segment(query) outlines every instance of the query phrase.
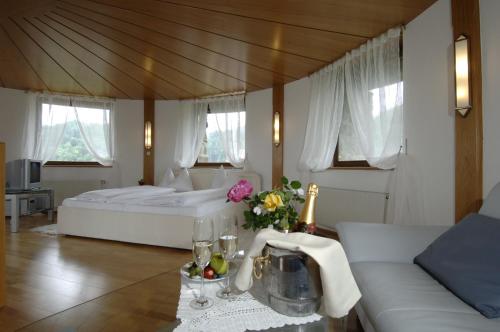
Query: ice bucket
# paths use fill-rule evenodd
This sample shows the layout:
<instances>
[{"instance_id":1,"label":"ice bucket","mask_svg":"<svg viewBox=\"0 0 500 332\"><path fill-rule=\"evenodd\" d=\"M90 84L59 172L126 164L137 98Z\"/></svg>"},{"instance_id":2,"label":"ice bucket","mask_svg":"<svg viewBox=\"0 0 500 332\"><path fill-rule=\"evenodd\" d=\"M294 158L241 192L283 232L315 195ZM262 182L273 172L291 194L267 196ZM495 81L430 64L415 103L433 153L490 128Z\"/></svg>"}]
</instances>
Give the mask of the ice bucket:
<instances>
[{"instance_id":1,"label":"ice bucket","mask_svg":"<svg viewBox=\"0 0 500 332\"><path fill-rule=\"evenodd\" d=\"M285 315L299 317L311 315L319 309L321 303L322 291L321 281L319 273L319 267L315 261L303 252L281 249L266 245L262 253L262 256L254 258L254 276L256 280L253 293L255 297L262 301L278 312Z\"/></svg>"}]
</instances>

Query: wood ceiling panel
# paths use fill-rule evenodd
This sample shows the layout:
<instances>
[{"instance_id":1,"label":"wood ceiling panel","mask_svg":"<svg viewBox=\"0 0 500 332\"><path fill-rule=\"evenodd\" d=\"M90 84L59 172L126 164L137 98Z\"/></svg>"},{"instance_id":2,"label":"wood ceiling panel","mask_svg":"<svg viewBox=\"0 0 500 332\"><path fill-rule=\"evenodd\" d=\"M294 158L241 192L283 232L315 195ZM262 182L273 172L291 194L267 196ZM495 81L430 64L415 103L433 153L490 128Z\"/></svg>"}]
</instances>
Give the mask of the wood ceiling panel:
<instances>
[{"instance_id":1,"label":"wood ceiling panel","mask_svg":"<svg viewBox=\"0 0 500 332\"><path fill-rule=\"evenodd\" d=\"M116 88L95 71L84 63L84 54L78 53L77 46L69 40L61 37L60 33L49 28L33 19L15 19L18 26L31 36L45 51L52 58L91 95L98 96L104 95L125 98L129 97L127 94ZM74 56L72 52L76 53Z\"/></svg>"},{"instance_id":2,"label":"wood ceiling panel","mask_svg":"<svg viewBox=\"0 0 500 332\"><path fill-rule=\"evenodd\" d=\"M342 56L346 51L354 48L365 42L368 38L320 30L312 30L266 21L260 21L244 17L209 11L192 7L190 8L169 3L152 0L143 0L139 3L135 0L96 0L96 3L104 3L112 6L123 7L147 14L154 17L159 17L180 24L245 42L251 44L265 47L287 53L322 61L327 61Z\"/></svg>"},{"instance_id":3,"label":"wood ceiling panel","mask_svg":"<svg viewBox=\"0 0 500 332\"><path fill-rule=\"evenodd\" d=\"M182 90L191 95L206 95L220 93L222 90L206 84L192 77L173 67L165 65L156 61L150 57L136 51L127 45L107 37L90 29L80 25L77 31L67 28L66 30L74 33L78 32L88 40L91 40L95 46L100 46L112 52L136 66L142 68L145 74L149 75L160 84L168 85L177 89ZM53 24L59 24L58 29L65 28L58 23ZM117 58L112 61L120 60Z\"/></svg>"},{"instance_id":4,"label":"wood ceiling panel","mask_svg":"<svg viewBox=\"0 0 500 332\"><path fill-rule=\"evenodd\" d=\"M303 0L264 0L260 1L250 0L206 0L202 1L194 0L158 0L161 2L180 5L190 8L204 9L209 11L235 15L253 19L267 21L305 28L350 34L367 37L372 37L383 33L388 27L407 23L432 4L436 0L405 0L401 1L387 0L316 0L305 7Z\"/></svg>"},{"instance_id":5,"label":"wood ceiling panel","mask_svg":"<svg viewBox=\"0 0 500 332\"><path fill-rule=\"evenodd\" d=\"M267 88L301 78L335 60L367 40L394 26L407 23L436 0L204 0L0 0L0 86L13 88L136 99L183 99L239 90L249 91Z\"/></svg>"},{"instance_id":6,"label":"wood ceiling panel","mask_svg":"<svg viewBox=\"0 0 500 332\"><path fill-rule=\"evenodd\" d=\"M169 82L153 72L152 68L146 69L149 65L144 57L139 57L131 50L121 45L115 45L112 40L108 40L103 36L96 33L91 30L83 28L77 32L52 20L47 22L53 27L78 44L91 52L106 62L111 63L129 76L135 79L143 85L145 90L154 91L164 99L176 98L173 96L178 96L189 97L195 94Z\"/></svg>"},{"instance_id":7,"label":"wood ceiling panel","mask_svg":"<svg viewBox=\"0 0 500 332\"><path fill-rule=\"evenodd\" d=\"M18 89L23 89L44 90L48 89L44 82L38 77L36 73L31 67L24 57L24 56L11 41L3 28L0 28L0 78L3 87L8 87Z\"/></svg>"},{"instance_id":8,"label":"wood ceiling panel","mask_svg":"<svg viewBox=\"0 0 500 332\"><path fill-rule=\"evenodd\" d=\"M86 1L64 0L64 3L70 3L74 5L78 8L83 8L101 13L117 19L121 20L174 37L183 41L235 59L247 64L271 71L275 73L288 76L297 79L302 77L308 73L327 64L327 62L315 60L281 52L276 50L247 43L201 30L178 24L137 12L132 10L98 4L93 2Z\"/></svg>"},{"instance_id":9,"label":"wood ceiling panel","mask_svg":"<svg viewBox=\"0 0 500 332\"><path fill-rule=\"evenodd\" d=\"M273 84L277 81L283 82L292 80L294 78L276 74L272 72L212 51L199 46L188 43L152 29L149 29L108 16L78 7L64 4L52 11L65 18L76 21L81 24L88 21L87 28L91 23L96 29L100 26L104 26L113 30L121 32L124 38L127 36L133 37L161 50L173 53L219 72L248 84L248 89L257 88L263 88Z\"/></svg>"},{"instance_id":10,"label":"wood ceiling panel","mask_svg":"<svg viewBox=\"0 0 500 332\"><path fill-rule=\"evenodd\" d=\"M54 27L47 24L38 18L30 18L29 22L55 41L59 45L70 53L76 58L80 60L82 64L91 70L99 76L90 82L96 84L96 88L100 87L101 91L95 95L104 95L119 98L125 98L140 99L144 97L145 92L151 96L155 96L152 90L146 91L143 85L125 74L86 49L74 41L63 34L63 30L58 27ZM110 90L107 94L104 90ZM77 72L76 76L80 76ZM100 82L101 86L98 85Z\"/></svg>"},{"instance_id":11,"label":"wood ceiling panel","mask_svg":"<svg viewBox=\"0 0 500 332\"><path fill-rule=\"evenodd\" d=\"M145 42L120 31L112 29L90 20L84 17L68 13L60 15L55 11L57 15L51 14L45 15L49 18L72 29L77 30L81 27L90 29L106 37L129 47L139 53L143 54L157 63L180 70L182 72L194 77L199 81L220 91L238 91L245 90L246 86L245 82L234 78L193 61L188 58L182 57L166 50Z\"/></svg>"},{"instance_id":12,"label":"wood ceiling panel","mask_svg":"<svg viewBox=\"0 0 500 332\"><path fill-rule=\"evenodd\" d=\"M56 91L79 94L88 94L83 87L82 87L42 49L22 30L11 20L5 20L2 24L10 38L16 46L23 54L33 69L46 85L50 91Z\"/></svg>"}]
</instances>

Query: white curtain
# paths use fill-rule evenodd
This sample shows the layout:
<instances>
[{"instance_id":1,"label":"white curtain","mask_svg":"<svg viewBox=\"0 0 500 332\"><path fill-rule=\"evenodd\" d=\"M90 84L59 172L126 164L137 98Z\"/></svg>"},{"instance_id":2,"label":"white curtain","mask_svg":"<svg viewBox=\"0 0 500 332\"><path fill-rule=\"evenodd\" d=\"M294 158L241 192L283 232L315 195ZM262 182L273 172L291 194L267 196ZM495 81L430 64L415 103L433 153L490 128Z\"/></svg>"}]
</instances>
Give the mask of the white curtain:
<instances>
[{"instance_id":1,"label":"white curtain","mask_svg":"<svg viewBox=\"0 0 500 332\"><path fill-rule=\"evenodd\" d=\"M215 114L218 132L227 159L232 166L240 168L243 167L245 159L245 123L246 119L245 106L245 96L242 94L240 95L227 96L208 99L211 114Z\"/></svg>"},{"instance_id":2,"label":"white curtain","mask_svg":"<svg viewBox=\"0 0 500 332\"><path fill-rule=\"evenodd\" d=\"M99 99L91 97L55 95L36 93L30 93L28 100L28 111L24 133L25 147L23 155L28 158L40 159L45 163L53 158L62 140L68 121L76 119L82 136L89 151L96 161L108 166L112 165L114 157L113 150L114 144L113 101L106 99Z\"/></svg>"},{"instance_id":3,"label":"white curtain","mask_svg":"<svg viewBox=\"0 0 500 332\"><path fill-rule=\"evenodd\" d=\"M395 28L363 45L359 48L346 54L345 59L345 79L347 102L346 106L350 112L354 128L357 134L363 154L370 165L383 169L390 169L395 167L398 154L401 148L403 133L403 89L400 54L400 44L401 28Z\"/></svg>"},{"instance_id":4,"label":"white curtain","mask_svg":"<svg viewBox=\"0 0 500 332\"><path fill-rule=\"evenodd\" d=\"M181 101L182 119L181 124L177 130L176 144L174 158L177 165L182 168L190 168L194 166L200 152L206 131L208 102L205 100L199 100L195 101L191 100Z\"/></svg>"},{"instance_id":5,"label":"white curtain","mask_svg":"<svg viewBox=\"0 0 500 332\"><path fill-rule=\"evenodd\" d=\"M105 102L84 100L74 100L73 104L76 120L86 146L89 151L95 160L105 166L112 166L114 157L114 123L113 119L114 115L113 103L109 102Z\"/></svg>"},{"instance_id":6,"label":"white curtain","mask_svg":"<svg viewBox=\"0 0 500 332\"><path fill-rule=\"evenodd\" d=\"M426 225L427 221L424 215L422 191L420 177L420 173L417 168L415 160L409 155L401 153L397 160L396 168L390 176L388 186L389 198L387 210L387 223L401 224L406 225Z\"/></svg>"},{"instance_id":7,"label":"white curtain","mask_svg":"<svg viewBox=\"0 0 500 332\"><path fill-rule=\"evenodd\" d=\"M344 82L344 57L336 62L326 67L310 76L311 84L309 110L304 147L299 162L299 168L303 171L321 171L329 168L332 164L334 154L337 143L342 117L344 105L345 86Z\"/></svg>"}]
</instances>

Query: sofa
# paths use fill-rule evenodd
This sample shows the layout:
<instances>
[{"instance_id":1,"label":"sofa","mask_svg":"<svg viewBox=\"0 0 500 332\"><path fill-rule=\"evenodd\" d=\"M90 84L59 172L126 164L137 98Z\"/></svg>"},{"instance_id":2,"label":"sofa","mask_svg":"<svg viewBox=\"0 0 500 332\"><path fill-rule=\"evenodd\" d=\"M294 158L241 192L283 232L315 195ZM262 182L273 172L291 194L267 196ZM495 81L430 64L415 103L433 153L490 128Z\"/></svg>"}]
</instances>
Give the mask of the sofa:
<instances>
[{"instance_id":1,"label":"sofa","mask_svg":"<svg viewBox=\"0 0 500 332\"><path fill-rule=\"evenodd\" d=\"M365 332L439 332L468 332L473 331L496 332L500 331L500 319L488 319L456 296L427 273L419 266L413 263L414 258L439 236L452 226L411 226L359 223L348 223L339 223L336 228L350 264L354 277L363 296L355 308ZM494 188L485 201L479 213L495 218L500 219L500 184Z\"/></svg>"}]
</instances>

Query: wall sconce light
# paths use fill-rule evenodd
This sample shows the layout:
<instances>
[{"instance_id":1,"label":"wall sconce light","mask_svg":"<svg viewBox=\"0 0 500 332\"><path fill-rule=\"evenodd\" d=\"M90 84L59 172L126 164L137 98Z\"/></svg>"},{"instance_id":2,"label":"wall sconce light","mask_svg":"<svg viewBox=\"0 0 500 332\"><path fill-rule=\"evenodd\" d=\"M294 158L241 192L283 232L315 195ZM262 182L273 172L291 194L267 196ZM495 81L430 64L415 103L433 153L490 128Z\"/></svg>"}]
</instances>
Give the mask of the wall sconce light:
<instances>
[{"instance_id":1,"label":"wall sconce light","mask_svg":"<svg viewBox=\"0 0 500 332\"><path fill-rule=\"evenodd\" d=\"M276 147L278 147L280 144L280 114L279 112L275 112L274 114L273 123L273 142Z\"/></svg>"},{"instance_id":2,"label":"wall sconce light","mask_svg":"<svg viewBox=\"0 0 500 332\"><path fill-rule=\"evenodd\" d=\"M144 134L145 139L144 142L144 146L146 150L148 155L149 155L150 151L152 148L152 125L151 121L146 121L145 124L145 136Z\"/></svg>"},{"instance_id":3,"label":"wall sconce light","mask_svg":"<svg viewBox=\"0 0 500 332\"><path fill-rule=\"evenodd\" d=\"M469 59L469 45L467 37L460 35L455 42L455 67L456 109L464 118L471 108L470 93L470 78L469 74L470 70Z\"/></svg>"}]
</instances>

